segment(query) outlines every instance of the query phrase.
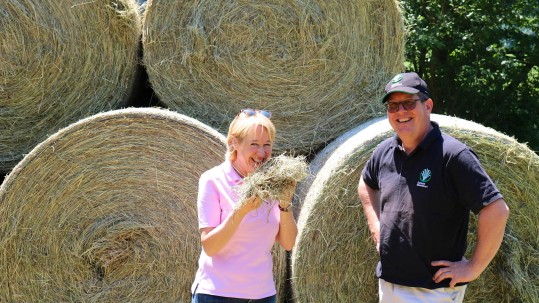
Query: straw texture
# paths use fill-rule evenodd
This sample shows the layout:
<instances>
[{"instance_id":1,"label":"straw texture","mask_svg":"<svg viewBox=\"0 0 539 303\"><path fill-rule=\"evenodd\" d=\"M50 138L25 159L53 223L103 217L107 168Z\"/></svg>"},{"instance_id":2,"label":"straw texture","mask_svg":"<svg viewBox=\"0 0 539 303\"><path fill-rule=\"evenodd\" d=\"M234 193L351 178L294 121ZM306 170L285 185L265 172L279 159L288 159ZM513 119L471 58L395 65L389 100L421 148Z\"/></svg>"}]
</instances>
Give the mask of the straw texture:
<instances>
[{"instance_id":1,"label":"straw texture","mask_svg":"<svg viewBox=\"0 0 539 303\"><path fill-rule=\"evenodd\" d=\"M222 162L226 149L224 136L198 121L170 111L146 108L118 110L92 116L61 130L39 145L18 164L0 187L0 302L190 302L190 285L194 278L201 247L197 225L196 200L199 176L202 172Z\"/></svg>"},{"instance_id":2,"label":"straw texture","mask_svg":"<svg viewBox=\"0 0 539 303\"><path fill-rule=\"evenodd\" d=\"M304 202L298 220L299 235L292 257L292 286L295 302L378 302L376 277L374 273L378 257L370 236L357 193L357 184L364 165L377 145L393 133L387 119L379 119L360 126L344 134L320 153L321 158L312 160L311 171L316 177L303 186L309 189L301 192ZM539 302L539 172L539 156L522 144L509 137L475 123L456 118L432 114L432 119L438 122L444 131L471 146L478 155L484 167L501 191L511 210L503 244L495 259L479 279L469 284L465 302ZM470 248L467 257L475 246L476 216L472 215L469 237Z\"/></svg>"},{"instance_id":3,"label":"straw texture","mask_svg":"<svg viewBox=\"0 0 539 303\"><path fill-rule=\"evenodd\" d=\"M267 201L278 200L282 192L290 185L301 181L309 175L308 164L304 156L292 157L284 155L280 155L272 158L254 172L243 179L242 185L238 188L239 202L235 208L240 208L242 204L250 198L256 195L262 200Z\"/></svg>"},{"instance_id":4,"label":"straw texture","mask_svg":"<svg viewBox=\"0 0 539 303\"><path fill-rule=\"evenodd\" d=\"M34 147L48 136L71 123L99 112L117 108L124 104L132 88L138 62L137 54L141 33L141 24L135 0L98 0L94 1L74 0L65 1L49 0L1 0L0 5L0 172L8 172Z\"/></svg>"},{"instance_id":5,"label":"straw texture","mask_svg":"<svg viewBox=\"0 0 539 303\"><path fill-rule=\"evenodd\" d=\"M359 123L378 115L381 109L381 88L392 75L403 69L404 43L404 30L401 12L396 0L312 1L293 1L287 0L269 1L165 1L149 0L144 14L143 31L144 62L153 87L162 102L168 107L195 118L225 133L229 123L241 108L253 108L266 109L274 112L272 119L279 131L275 148L277 152L311 153Z\"/></svg>"}]
</instances>

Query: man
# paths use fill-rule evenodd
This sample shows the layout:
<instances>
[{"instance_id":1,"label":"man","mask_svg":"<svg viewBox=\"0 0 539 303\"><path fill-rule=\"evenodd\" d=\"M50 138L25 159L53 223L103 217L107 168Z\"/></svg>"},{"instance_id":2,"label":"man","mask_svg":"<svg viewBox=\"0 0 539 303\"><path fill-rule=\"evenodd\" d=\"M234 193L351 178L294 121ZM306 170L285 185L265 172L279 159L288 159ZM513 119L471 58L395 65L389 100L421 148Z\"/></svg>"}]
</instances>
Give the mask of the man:
<instances>
[{"instance_id":1,"label":"man","mask_svg":"<svg viewBox=\"0 0 539 303\"><path fill-rule=\"evenodd\" d=\"M389 123L396 133L395 137L387 139L378 146L364 168L358 187L358 192L368 222L368 226L380 256L376 272L379 279L379 290L380 302L462 302L467 283L479 277L493 258L501 245L509 210L502 196L482 167L475 153L463 143L441 132L437 123L429 121L433 106L426 83L415 73L403 73L397 75L386 85L383 100L386 106ZM470 210L478 215L478 239L470 261L463 257L467 246L466 240Z\"/></svg>"}]
</instances>

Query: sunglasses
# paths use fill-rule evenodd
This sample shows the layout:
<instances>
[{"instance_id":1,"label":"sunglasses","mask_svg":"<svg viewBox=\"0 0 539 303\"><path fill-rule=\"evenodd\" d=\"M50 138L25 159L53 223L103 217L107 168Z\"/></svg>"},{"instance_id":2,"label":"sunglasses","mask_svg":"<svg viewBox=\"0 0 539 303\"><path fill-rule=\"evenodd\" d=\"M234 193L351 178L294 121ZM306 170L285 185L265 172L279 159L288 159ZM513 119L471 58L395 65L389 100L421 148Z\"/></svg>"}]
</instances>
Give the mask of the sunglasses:
<instances>
[{"instance_id":1,"label":"sunglasses","mask_svg":"<svg viewBox=\"0 0 539 303\"><path fill-rule=\"evenodd\" d=\"M411 99L413 100L408 100L400 102L387 102L386 104L386 108L389 113L394 113L399 111L401 104L405 111L406 110L412 110L416 108L417 101L422 101L419 99Z\"/></svg>"},{"instance_id":2,"label":"sunglasses","mask_svg":"<svg viewBox=\"0 0 539 303\"><path fill-rule=\"evenodd\" d=\"M247 109L244 109L240 110L240 113L244 113L246 116L251 117L249 116L254 116L258 113L259 113L269 119L272 117L272 113L271 112L266 110L262 110L246 108Z\"/></svg>"}]
</instances>

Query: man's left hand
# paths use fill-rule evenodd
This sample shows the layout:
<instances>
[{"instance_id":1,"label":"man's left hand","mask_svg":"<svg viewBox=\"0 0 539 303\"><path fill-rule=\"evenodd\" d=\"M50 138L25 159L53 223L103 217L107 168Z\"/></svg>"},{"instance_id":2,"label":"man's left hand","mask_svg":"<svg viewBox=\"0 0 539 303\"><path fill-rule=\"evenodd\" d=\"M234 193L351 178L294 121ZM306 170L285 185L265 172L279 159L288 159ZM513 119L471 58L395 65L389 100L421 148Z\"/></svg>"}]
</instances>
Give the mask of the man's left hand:
<instances>
[{"instance_id":1,"label":"man's left hand","mask_svg":"<svg viewBox=\"0 0 539 303\"><path fill-rule=\"evenodd\" d=\"M451 279L449 286L453 289L457 283L468 282L476 279L480 275L473 270L472 265L470 261L463 257L461 261L454 262L443 260L430 262L432 266L442 266L434 275L432 280L438 283L446 279Z\"/></svg>"}]
</instances>

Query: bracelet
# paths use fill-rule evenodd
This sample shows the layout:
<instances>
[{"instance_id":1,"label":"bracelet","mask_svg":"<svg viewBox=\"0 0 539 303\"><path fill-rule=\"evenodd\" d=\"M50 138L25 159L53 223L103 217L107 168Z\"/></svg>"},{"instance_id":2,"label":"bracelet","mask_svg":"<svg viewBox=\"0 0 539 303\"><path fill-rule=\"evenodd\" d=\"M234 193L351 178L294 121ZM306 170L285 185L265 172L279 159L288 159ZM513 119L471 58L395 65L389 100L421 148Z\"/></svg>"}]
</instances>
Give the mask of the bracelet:
<instances>
[{"instance_id":1,"label":"bracelet","mask_svg":"<svg viewBox=\"0 0 539 303\"><path fill-rule=\"evenodd\" d=\"M278 206L279 210L283 212L289 212L291 210L292 206L291 202L286 208L281 207L281 206L279 203Z\"/></svg>"}]
</instances>

